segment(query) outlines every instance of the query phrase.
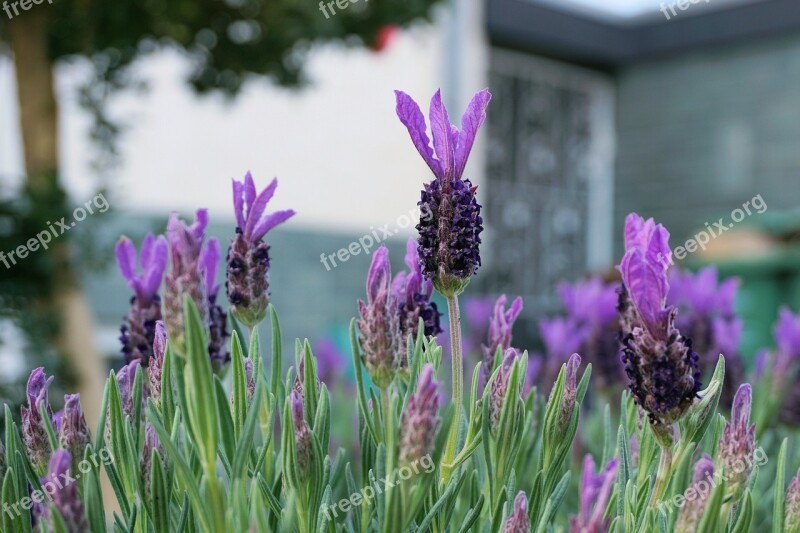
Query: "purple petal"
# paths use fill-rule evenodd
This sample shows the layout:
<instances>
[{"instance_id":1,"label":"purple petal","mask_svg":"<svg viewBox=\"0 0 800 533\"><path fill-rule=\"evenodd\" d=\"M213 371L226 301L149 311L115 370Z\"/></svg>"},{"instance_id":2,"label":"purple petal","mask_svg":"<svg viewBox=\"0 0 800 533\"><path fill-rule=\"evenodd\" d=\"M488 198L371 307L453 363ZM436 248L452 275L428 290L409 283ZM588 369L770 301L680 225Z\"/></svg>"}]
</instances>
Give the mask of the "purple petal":
<instances>
[{"instance_id":1,"label":"purple petal","mask_svg":"<svg viewBox=\"0 0 800 533\"><path fill-rule=\"evenodd\" d=\"M237 221L237 225L243 232L245 227L244 210L244 184L235 180L232 180L234 211Z\"/></svg>"},{"instance_id":2,"label":"purple petal","mask_svg":"<svg viewBox=\"0 0 800 533\"><path fill-rule=\"evenodd\" d=\"M196 212L196 221L190 228L191 233L197 242L201 242L204 238L205 230L208 224L208 213L207 209L198 209Z\"/></svg>"},{"instance_id":3,"label":"purple petal","mask_svg":"<svg viewBox=\"0 0 800 533\"><path fill-rule=\"evenodd\" d=\"M632 301L638 314L651 335L657 338L662 338L665 331L660 326L661 311L664 305L664 296L662 292L662 286L664 282L662 278L646 260L639 250L635 249L626 254L620 266L624 283L628 289Z\"/></svg>"},{"instance_id":4,"label":"purple petal","mask_svg":"<svg viewBox=\"0 0 800 533\"><path fill-rule=\"evenodd\" d=\"M388 257L388 250L385 245L382 245L374 254L368 274L367 281L367 293L370 304L377 299L380 292L388 288L391 281L391 269Z\"/></svg>"},{"instance_id":5,"label":"purple petal","mask_svg":"<svg viewBox=\"0 0 800 533\"><path fill-rule=\"evenodd\" d=\"M136 291L138 286L138 279L136 273L136 251L132 242L127 237L122 237L118 243L115 250L116 260L120 271L127 284L132 290Z\"/></svg>"},{"instance_id":6,"label":"purple petal","mask_svg":"<svg viewBox=\"0 0 800 533\"><path fill-rule=\"evenodd\" d=\"M141 285L142 296L149 300L157 293L160 287L167 264L168 260L168 246L166 240L163 236L159 236L152 245L147 262L143 261L143 266L144 270Z\"/></svg>"},{"instance_id":7,"label":"purple petal","mask_svg":"<svg viewBox=\"0 0 800 533\"><path fill-rule=\"evenodd\" d=\"M409 238L407 245L405 258L405 262L409 269L413 272L418 272L421 270L419 256L417 248L417 243L415 239Z\"/></svg>"},{"instance_id":8,"label":"purple petal","mask_svg":"<svg viewBox=\"0 0 800 533\"><path fill-rule=\"evenodd\" d=\"M59 449L52 454L49 465L48 472L49 476L53 479L61 479L61 476L66 475L69 470L71 463L71 458L70 453L62 449Z\"/></svg>"},{"instance_id":9,"label":"purple petal","mask_svg":"<svg viewBox=\"0 0 800 533\"><path fill-rule=\"evenodd\" d=\"M752 389L749 383L745 383L740 386L735 395L731 413L731 424L737 428L742 428L746 431L750 418L752 402Z\"/></svg>"},{"instance_id":10,"label":"purple petal","mask_svg":"<svg viewBox=\"0 0 800 533\"><path fill-rule=\"evenodd\" d=\"M200 268L205 280L206 290L208 296L215 296L219 287L215 284L217 269L220 259L220 247L217 239L211 238L203 251L199 260Z\"/></svg>"},{"instance_id":11,"label":"purple petal","mask_svg":"<svg viewBox=\"0 0 800 533\"><path fill-rule=\"evenodd\" d=\"M458 137L458 144L455 155L455 171L454 176L458 177L462 176L478 130L484 122L486 117L486 109L492 96L487 88L474 95L461 119L461 126L462 130Z\"/></svg>"},{"instance_id":12,"label":"purple petal","mask_svg":"<svg viewBox=\"0 0 800 533\"><path fill-rule=\"evenodd\" d=\"M441 98L440 90L437 90L430 103L429 117L430 121L434 148L441 167L442 176L448 176L453 179L452 173L455 153L455 148L451 132L451 124L445 107Z\"/></svg>"},{"instance_id":13,"label":"purple petal","mask_svg":"<svg viewBox=\"0 0 800 533\"><path fill-rule=\"evenodd\" d=\"M258 194L252 205L248 210L246 221L246 226L243 233L249 238L254 234L254 229L257 223L259 223L267 204L274 194L277 187L277 178L273 178L269 185Z\"/></svg>"},{"instance_id":14,"label":"purple petal","mask_svg":"<svg viewBox=\"0 0 800 533\"><path fill-rule=\"evenodd\" d=\"M256 189L255 185L254 180L250 171L248 171L245 176L244 191L244 195L246 210L246 216L249 216L254 202L256 197ZM244 230L244 226L242 229Z\"/></svg>"},{"instance_id":15,"label":"purple petal","mask_svg":"<svg viewBox=\"0 0 800 533\"><path fill-rule=\"evenodd\" d=\"M261 219L254 229L250 237L254 241L258 241L271 230L278 225L284 222L296 214L294 210L288 209L290 210L278 211L267 216Z\"/></svg>"},{"instance_id":16,"label":"purple petal","mask_svg":"<svg viewBox=\"0 0 800 533\"><path fill-rule=\"evenodd\" d=\"M426 132L426 126L424 117L417 103L408 95L401 91L395 91L396 99L396 113L401 122L407 129L413 143L417 150L436 176L441 176L442 172L439 161L434 158L433 151L430 145L430 141Z\"/></svg>"}]
</instances>

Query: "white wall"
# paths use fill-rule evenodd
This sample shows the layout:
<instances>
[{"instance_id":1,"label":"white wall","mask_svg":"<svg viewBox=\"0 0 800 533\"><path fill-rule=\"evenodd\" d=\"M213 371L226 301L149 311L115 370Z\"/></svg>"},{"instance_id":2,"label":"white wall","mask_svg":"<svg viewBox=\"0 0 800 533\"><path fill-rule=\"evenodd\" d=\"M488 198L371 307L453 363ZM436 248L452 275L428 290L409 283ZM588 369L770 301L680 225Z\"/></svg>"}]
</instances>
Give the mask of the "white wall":
<instances>
[{"instance_id":1,"label":"white wall","mask_svg":"<svg viewBox=\"0 0 800 533\"><path fill-rule=\"evenodd\" d=\"M446 11L440 11L436 26L421 25L401 33L383 53L334 45L317 47L306 67L312 84L299 92L280 89L261 79L248 84L238 99L229 103L219 96L196 98L181 80L188 64L175 52L164 52L143 61L136 67L140 78L149 81L150 91L143 95L128 94L115 98L111 112L131 126L121 140L123 164L115 176L107 177L113 185L112 208L145 212L190 211L201 205L210 208L212 217L231 217L230 181L250 170L262 186L275 175L280 181L273 208L293 207L299 212L292 225L324 231L366 231L370 226L391 223L415 205L422 181L431 177L395 116L393 89L402 89L417 98L426 113L430 96L441 85L447 102L457 101L458 109L451 110L451 119L457 120L472 93L483 88L485 54L478 7L467 0L459 1L465 9L457 25ZM61 157L66 186L76 202L90 199L98 180L90 166L92 148L86 136L87 118L76 104L73 89L83 76L81 66L67 66L58 71L57 82L60 103ZM0 62L0 177L9 183L8 175L21 176L21 150L16 123L18 119L12 69L6 59ZM448 98L446 67L453 57L459 61L457 90ZM469 167L470 176L481 182L482 166L479 153ZM460 53L454 56L444 51L459 42Z\"/></svg>"}]
</instances>

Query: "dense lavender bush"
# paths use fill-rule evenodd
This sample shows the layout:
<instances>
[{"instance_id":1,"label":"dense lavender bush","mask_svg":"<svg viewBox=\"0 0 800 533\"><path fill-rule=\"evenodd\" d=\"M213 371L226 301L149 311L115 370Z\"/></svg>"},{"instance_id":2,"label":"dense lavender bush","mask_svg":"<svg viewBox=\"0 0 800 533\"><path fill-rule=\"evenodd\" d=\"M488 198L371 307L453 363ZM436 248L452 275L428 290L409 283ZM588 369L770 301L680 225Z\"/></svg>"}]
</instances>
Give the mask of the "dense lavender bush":
<instances>
[{"instance_id":1,"label":"dense lavender bush","mask_svg":"<svg viewBox=\"0 0 800 533\"><path fill-rule=\"evenodd\" d=\"M692 275L671 270L669 234L663 226L632 213L626 221L620 285L591 280L558 289L568 316L541 322L547 352L534 359L513 343L512 328L523 307L522 300L472 301L467 316L486 315L486 324L472 326L487 336L469 342L481 356L464 381L459 298L480 265L481 210L476 187L463 177L471 146L484 120L490 94L483 90L471 101L457 129L436 93L430 108L431 145L422 111L408 95L397 92L397 113L434 176L421 193L420 205L434 215L419 222L419 240L407 245L407 270L392 276L386 247L376 251L350 329L356 414L349 427L332 414L353 412L346 395L337 395L335 409L328 388L341 380L335 345L326 341L315 356L308 341L295 343L294 366L285 369L279 317L269 298L267 231L295 215L291 209L265 215L278 181L258 192L252 175L233 185L236 226L226 260L229 317L222 309L214 274L221 257L218 242L205 239L206 211L200 210L193 225L171 216L167 238L147 236L138 259L134 244L123 238L116 251L120 270L134 294L122 327L121 352L128 365L109 376L93 436L76 394L66 397L64 411L54 413L48 393L50 379L42 368L32 372L19 424L6 406L4 439L0 444L2 532L291 532L467 532L800 531L800 475L789 480L800 455L781 414L797 396L796 374L800 352L800 319L785 310L776 329L777 350L764 355L750 385L741 364L731 401L722 401L727 369L736 360L740 325L731 305L736 282L718 282L715 271ZM431 299L435 288L447 301L448 336L445 351L437 340L441 313ZM256 326L268 319L272 343L263 346ZM587 393L593 394L592 411L581 410ZM102 491L102 475L106 475L114 493ZM441 366L449 358L449 375Z\"/></svg>"}]
</instances>

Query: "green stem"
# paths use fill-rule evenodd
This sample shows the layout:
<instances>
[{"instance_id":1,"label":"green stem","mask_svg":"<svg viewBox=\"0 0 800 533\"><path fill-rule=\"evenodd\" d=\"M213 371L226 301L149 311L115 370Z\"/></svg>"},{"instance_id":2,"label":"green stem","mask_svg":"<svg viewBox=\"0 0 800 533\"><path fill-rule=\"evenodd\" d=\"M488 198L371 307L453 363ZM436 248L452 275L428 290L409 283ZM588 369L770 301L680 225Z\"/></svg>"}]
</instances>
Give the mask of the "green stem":
<instances>
[{"instance_id":1,"label":"green stem","mask_svg":"<svg viewBox=\"0 0 800 533\"><path fill-rule=\"evenodd\" d=\"M651 508L655 508L662 499L670 479L672 470L672 451L670 447L661 447L661 454L657 472L656 482L652 492L649 505Z\"/></svg>"},{"instance_id":2,"label":"green stem","mask_svg":"<svg viewBox=\"0 0 800 533\"><path fill-rule=\"evenodd\" d=\"M457 295L447 296L451 340L452 382L452 396L454 407L454 416L445 451L442 461L442 482L447 483L452 471L452 465L456 456L456 450L462 415L463 403L463 367L461 347L461 331L459 305Z\"/></svg>"}]
</instances>

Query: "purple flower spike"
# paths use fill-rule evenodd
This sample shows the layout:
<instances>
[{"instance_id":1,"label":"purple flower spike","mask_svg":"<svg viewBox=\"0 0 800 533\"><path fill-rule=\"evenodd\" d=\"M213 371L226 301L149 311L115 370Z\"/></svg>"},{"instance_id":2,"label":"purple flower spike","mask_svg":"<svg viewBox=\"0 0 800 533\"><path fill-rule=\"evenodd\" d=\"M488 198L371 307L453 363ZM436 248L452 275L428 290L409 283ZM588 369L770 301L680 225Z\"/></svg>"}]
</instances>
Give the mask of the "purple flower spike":
<instances>
[{"instance_id":1,"label":"purple flower spike","mask_svg":"<svg viewBox=\"0 0 800 533\"><path fill-rule=\"evenodd\" d=\"M417 247L412 238L408 240L405 260L410 272L401 272L394 278L392 292L398 307L402 340L407 339L409 335L415 337L418 331L419 319L423 318L425 336L436 336L442 331L440 324L440 313L435 302L431 302L433 291L433 285L431 281L425 278L421 270L420 262ZM404 357L401 363L403 367L407 366L407 362Z\"/></svg>"},{"instance_id":2,"label":"purple flower spike","mask_svg":"<svg viewBox=\"0 0 800 533\"><path fill-rule=\"evenodd\" d=\"M31 374L28 381L26 390L28 406L21 406L22 420L22 433L25 446L30 460L34 468L40 473L46 470L50 456L51 449L46 430L44 421L41 416L41 406L44 405L46 414L52 419L53 415L48 396L48 389L54 378L47 378L43 368L37 368Z\"/></svg>"},{"instance_id":3,"label":"purple flower spike","mask_svg":"<svg viewBox=\"0 0 800 533\"><path fill-rule=\"evenodd\" d=\"M433 145L432 149L426 130L425 119L419 107L411 97L401 91L395 91L397 115L408 131L413 143L434 174L434 180L424 186L419 204L422 214L417 228L419 232L418 248L423 273L431 280L438 291L448 297L460 293L481 264L479 252L480 234L483 230L480 206L475 198L476 188L468 179L462 179L468 157L478 130L485 120L485 110L491 98L489 91L484 89L474 96L462 117L461 130L451 124L439 90L432 98L429 114Z\"/></svg>"},{"instance_id":4,"label":"purple flower spike","mask_svg":"<svg viewBox=\"0 0 800 533\"><path fill-rule=\"evenodd\" d=\"M731 413L731 419L726 425L718 446L718 461L722 468L727 480L727 486L730 492L737 494L747 486L753 469L756 445L755 430L755 425L750 425L750 418L752 403L752 390L750 384L742 384L736 394Z\"/></svg>"},{"instance_id":5,"label":"purple flower spike","mask_svg":"<svg viewBox=\"0 0 800 533\"><path fill-rule=\"evenodd\" d=\"M358 301L360 317L358 324L360 332L360 340L365 366L374 383L380 388L388 387L400 365L402 353L405 349L401 337L397 305L392 295L391 286L392 281L387 248L382 245L374 254L367 278L367 302Z\"/></svg>"},{"instance_id":6,"label":"purple flower spike","mask_svg":"<svg viewBox=\"0 0 800 533\"><path fill-rule=\"evenodd\" d=\"M416 389L410 398L401 418L400 433L401 437L400 450L400 465L412 465L433 452L434 442L437 430L441 421L438 415L439 405L439 395L438 384L435 380L433 374L434 370L432 364L426 364L421 371L417 383Z\"/></svg>"},{"instance_id":7,"label":"purple flower spike","mask_svg":"<svg viewBox=\"0 0 800 533\"><path fill-rule=\"evenodd\" d=\"M604 516L617 475L618 465L618 459L613 458L602 472L595 474L595 463L591 455L586 455L584 461L580 497L580 508L578 517L572 517L570 531L574 533L579 533L607 531L609 523Z\"/></svg>"},{"instance_id":8,"label":"purple flower spike","mask_svg":"<svg viewBox=\"0 0 800 533\"><path fill-rule=\"evenodd\" d=\"M684 505L680 510L679 516L675 528L675 532L686 533L691 533L698 531L699 525L705 510L712 489L715 485L714 476L714 462L708 455L704 454L697 462L694 467L693 479L690 488L694 492L695 497L689 497L687 488Z\"/></svg>"},{"instance_id":9,"label":"purple flower spike","mask_svg":"<svg viewBox=\"0 0 800 533\"><path fill-rule=\"evenodd\" d=\"M573 353L570 357L566 365L564 396L561 405L558 424L559 430L565 430L568 424L571 419L575 409L577 390L577 372L580 366L581 358L577 353Z\"/></svg>"},{"instance_id":10,"label":"purple flower spike","mask_svg":"<svg viewBox=\"0 0 800 533\"><path fill-rule=\"evenodd\" d=\"M227 293L233 314L241 322L251 328L258 324L265 318L269 300L269 288L268 271L270 266L269 247L263 240L267 232L290 218L296 213L292 210L280 211L267 215L264 212L277 187L277 178L273 180L264 190L257 194L255 184L252 176L248 171L243 182L233 181L233 193L234 207L237 223L236 235L229 248L227 259Z\"/></svg>"},{"instance_id":11,"label":"purple flower spike","mask_svg":"<svg viewBox=\"0 0 800 533\"><path fill-rule=\"evenodd\" d=\"M201 255L205 238L205 232L208 222L207 210L201 209L196 212L196 220L192 225L188 225L175 214L171 215L167 227L167 231L172 260L172 268L165 280L165 295L166 324L173 349L184 354L184 321L183 312L184 298L187 294L196 306L202 320L206 322L209 314L206 290L201 264Z\"/></svg>"},{"instance_id":12,"label":"purple flower spike","mask_svg":"<svg viewBox=\"0 0 800 533\"><path fill-rule=\"evenodd\" d=\"M90 434L80 402L80 397L77 393L73 395L66 395L61 426L59 430L59 442L61 447L68 452L76 461L76 465L84 456L85 450L90 443Z\"/></svg>"},{"instance_id":13,"label":"purple flower spike","mask_svg":"<svg viewBox=\"0 0 800 533\"><path fill-rule=\"evenodd\" d=\"M216 282L217 269L220 261L220 249L218 240L211 238L200 257L200 268L204 278L206 294L208 299L209 345L208 350L213 371L217 374L222 374L231 360L230 352L225 349L226 341L230 334L227 328L227 314L217 302L218 291L220 286Z\"/></svg>"},{"instance_id":14,"label":"purple flower spike","mask_svg":"<svg viewBox=\"0 0 800 533\"><path fill-rule=\"evenodd\" d=\"M63 481L75 478L74 471L71 471L72 458L66 450L59 450L54 452L50 461L47 476L42 481L43 485L52 484L58 488L51 496L54 511L59 513L64 522L67 533L83 533L89 529L84 507L79 497L77 483ZM52 522L45 512L44 518L47 531L54 531Z\"/></svg>"},{"instance_id":15,"label":"purple flower spike","mask_svg":"<svg viewBox=\"0 0 800 533\"><path fill-rule=\"evenodd\" d=\"M520 491L515 498L513 509L511 513L503 527L503 533L529 533L530 529L530 522L528 516L528 501L524 491Z\"/></svg>"},{"instance_id":16,"label":"purple flower spike","mask_svg":"<svg viewBox=\"0 0 800 533\"><path fill-rule=\"evenodd\" d=\"M116 377L120 393L120 398L124 416L128 417L132 420L135 415L134 402L134 385L137 368L139 367L139 361L134 361L117 372ZM146 390L144 388L142 397L143 403L146 399ZM144 416L144 410L142 410L142 416Z\"/></svg>"},{"instance_id":17,"label":"purple flower spike","mask_svg":"<svg viewBox=\"0 0 800 533\"><path fill-rule=\"evenodd\" d=\"M304 417L304 409L302 396L297 391L293 390L290 398L295 436L295 442L297 454L297 463L300 474L301 480L307 480L310 473L312 456L312 437L310 429Z\"/></svg>"},{"instance_id":18,"label":"purple flower spike","mask_svg":"<svg viewBox=\"0 0 800 533\"><path fill-rule=\"evenodd\" d=\"M669 233L660 224L656 225L652 219L645 221L634 213L627 217L625 232L626 252L619 267L623 279L619 307L621 313L622 339L622 358L633 398L648 414L652 424L662 426L669 425L676 421L686 412L701 388L699 358L692 348L691 340L684 337L675 326L676 308L666 306L666 299L669 289L667 269L671 261L671 253L668 242Z\"/></svg>"},{"instance_id":19,"label":"purple flower spike","mask_svg":"<svg viewBox=\"0 0 800 533\"><path fill-rule=\"evenodd\" d=\"M167 342L167 333L165 325L161 320L156 323L154 342L153 345L153 356L151 359L150 364L147 370L151 397L156 405L160 405L163 365Z\"/></svg>"},{"instance_id":20,"label":"purple flower spike","mask_svg":"<svg viewBox=\"0 0 800 533\"><path fill-rule=\"evenodd\" d=\"M796 476L792 479L786 493L785 500L785 514L784 531L796 531L800 530L800 468Z\"/></svg>"},{"instance_id":21,"label":"purple flower spike","mask_svg":"<svg viewBox=\"0 0 800 533\"><path fill-rule=\"evenodd\" d=\"M120 340L122 344L122 351L126 361L139 360L146 366L152 353L151 351L155 322L161 319L161 300L158 294L162 281L168 258L167 242L162 235L156 238L151 234L147 234L142 244L140 260L141 274L137 274L137 254L133 243L123 236L116 247L116 260L121 273L134 294L131 300L131 309L122 326Z\"/></svg>"},{"instance_id":22,"label":"purple flower spike","mask_svg":"<svg viewBox=\"0 0 800 533\"><path fill-rule=\"evenodd\" d=\"M493 372L495 364L495 356L499 347L503 353L511 346L513 324L523 309L523 302L521 297L515 298L510 307L506 309L506 295L502 294L497 300L494 305L493 311L490 317L487 344L482 345L483 359L481 390L485 386L485 382Z\"/></svg>"}]
</instances>

